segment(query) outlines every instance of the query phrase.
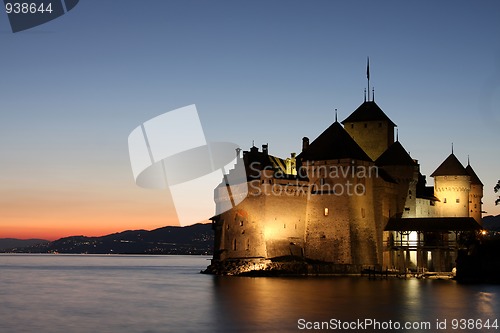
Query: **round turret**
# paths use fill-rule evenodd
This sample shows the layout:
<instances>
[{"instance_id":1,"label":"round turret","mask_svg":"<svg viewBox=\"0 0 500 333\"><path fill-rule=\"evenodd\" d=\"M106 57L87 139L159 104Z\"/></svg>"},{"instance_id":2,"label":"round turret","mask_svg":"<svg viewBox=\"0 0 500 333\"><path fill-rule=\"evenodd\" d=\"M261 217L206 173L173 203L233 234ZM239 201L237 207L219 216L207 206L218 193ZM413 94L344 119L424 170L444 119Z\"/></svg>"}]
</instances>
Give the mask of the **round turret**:
<instances>
[{"instance_id":1,"label":"round turret","mask_svg":"<svg viewBox=\"0 0 500 333\"><path fill-rule=\"evenodd\" d=\"M469 217L469 195L471 187L470 180L470 176L452 152L448 157L431 175L434 179L435 195L440 200L438 204L438 212L441 217Z\"/></svg>"}]
</instances>

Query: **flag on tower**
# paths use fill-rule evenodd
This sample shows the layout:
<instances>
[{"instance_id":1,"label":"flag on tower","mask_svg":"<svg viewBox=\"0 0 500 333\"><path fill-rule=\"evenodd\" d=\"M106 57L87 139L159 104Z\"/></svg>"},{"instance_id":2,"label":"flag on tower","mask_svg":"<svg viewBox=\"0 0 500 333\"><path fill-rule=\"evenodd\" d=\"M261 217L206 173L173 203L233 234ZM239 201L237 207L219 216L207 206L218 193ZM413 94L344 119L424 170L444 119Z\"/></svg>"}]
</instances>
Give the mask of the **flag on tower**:
<instances>
[{"instance_id":1,"label":"flag on tower","mask_svg":"<svg viewBox=\"0 0 500 333\"><path fill-rule=\"evenodd\" d=\"M369 65L369 57L367 57L367 79L370 80L370 76Z\"/></svg>"}]
</instances>

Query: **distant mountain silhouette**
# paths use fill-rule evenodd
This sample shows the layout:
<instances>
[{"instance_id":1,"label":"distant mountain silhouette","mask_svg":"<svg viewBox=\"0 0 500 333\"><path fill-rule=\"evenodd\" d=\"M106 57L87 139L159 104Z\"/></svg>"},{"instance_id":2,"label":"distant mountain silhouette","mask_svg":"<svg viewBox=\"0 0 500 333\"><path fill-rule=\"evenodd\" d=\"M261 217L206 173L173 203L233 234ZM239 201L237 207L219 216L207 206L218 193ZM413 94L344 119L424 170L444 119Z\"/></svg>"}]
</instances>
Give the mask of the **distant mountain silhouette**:
<instances>
[{"instance_id":1,"label":"distant mountain silhouette","mask_svg":"<svg viewBox=\"0 0 500 333\"><path fill-rule=\"evenodd\" d=\"M38 239L25 239L5 238L1 238L0 241L0 251L8 249L21 248L31 246L50 243L49 242L48 240Z\"/></svg>"},{"instance_id":2,"label":"distant mountain silhouette","mask_svg":"<svg viewBox=\"0 0 500 333\"><path fill-rule=\"evenodd\" d=\"M119 254L212 254L214 239L211 223L207 224L197 224L184 227L168 226L149 231L145 230L129 230L99 237L74 236L62 238L49 243L44 246L29 246L22 248L18 248L8 252L31 253L73 253L106 254L114 253Z\"/></svg>"},{"instance_id":3,"label":"distant mountain silhouette","mask_svg":"<svg viewBox=\"0 0 500 333\"><path fill-rule=\"evenodd\" d=\"M494 216L490 215L490 216L483 217L483 227L488 230L492 231L496 231L500 232L500 215Z\"/></svg>"}]
</instances>

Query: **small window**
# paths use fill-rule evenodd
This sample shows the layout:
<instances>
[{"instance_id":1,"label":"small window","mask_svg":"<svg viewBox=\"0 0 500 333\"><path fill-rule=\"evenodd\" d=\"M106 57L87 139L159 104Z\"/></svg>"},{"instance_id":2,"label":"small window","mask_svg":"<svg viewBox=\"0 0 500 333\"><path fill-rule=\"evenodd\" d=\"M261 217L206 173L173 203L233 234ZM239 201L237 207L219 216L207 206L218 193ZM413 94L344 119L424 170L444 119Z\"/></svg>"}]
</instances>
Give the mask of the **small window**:
<instances>
[{"instance_id":1,"label":"small window","mask_svg":"<svg viewBox=\"0 0 500 333\"><path fill-rule=\"evenodd\" d=\"M328 216L329 214L329 208L324 208L324 216Z\"/></svg>"},{"instance_id":2,"label":"small window","mask_svg":"<svg viewBox=\"0 0 500 333\"><path fill-rule=\"evenodd\" d=\"M352 130L354 128L354 124L352 122L351 127Z\"/></svg>"},{"instance_id":3,"label":"small window","mask_svg":"<svg viewBox=\"0 0 500 333\"><path fill-rule=\"evenodd\" d=\"M243 220L240 220L240 226L243 226L243 222L244 224Z\"/></svg>"},{"instance_id":4,"label":"small window","mask_svg":"<svg viewBox=\"0 0 500 333\"><path fill-rule=\"evenodd\" d=\"M365 123L364 126L364 128L367 128L367 123Z\"/></svg>"},{"instance_id":5,"label":"small window","mask_svg":"<svg viewBox=\"0 0 500 333\"><path fill-rule=\"evenodd\" d=\"M447 199L445 197L443 203L447 203Z\"/></svg>"},{"instance_id":6,"label":"small window","mask_svg":"<svg viewBox=\"0 0 500 333\"><path fill-rule=\"evenodd\" d=\"M379 127L380 129L382 127L382 123L380 121L378 125Z\"/></svg>"},{"instance_id":7,"label":"small window","mask_svg":"<svg viewBox=\"0 0 500 333\"><path fill-rule=\"evenodd\" d=\"M361 208L361 214L362 218L365 218L365 209L363 208Z\"/></svg>"},{"instance_id":8,"label":"small window","mask_svg":"<svg viewBox=\"0 0 500 333\"><path fill-rule=\"evenodd\" d=\"M236 251L237 247L237 242L236 238L234 239L233 240L233 251Z\"/></svg>"},{"instance_id":9,"label":"small window","mask_svg":"<svg viewBox=\"0 0 500 333\"><path fill-rule=\"evenodd\" d=\"M456 200L456 203L460 203L460 199L458 197Z\"/></svg>"},{"instance_id":10,"label":"small window","mask_svg":"<svg viewBox=\"0 0 500 333\"><path fill-rule=\"evenodd\" d=\"M286 224L283 224L283 228L286 229Z\"/></svg>"}]
</instances>

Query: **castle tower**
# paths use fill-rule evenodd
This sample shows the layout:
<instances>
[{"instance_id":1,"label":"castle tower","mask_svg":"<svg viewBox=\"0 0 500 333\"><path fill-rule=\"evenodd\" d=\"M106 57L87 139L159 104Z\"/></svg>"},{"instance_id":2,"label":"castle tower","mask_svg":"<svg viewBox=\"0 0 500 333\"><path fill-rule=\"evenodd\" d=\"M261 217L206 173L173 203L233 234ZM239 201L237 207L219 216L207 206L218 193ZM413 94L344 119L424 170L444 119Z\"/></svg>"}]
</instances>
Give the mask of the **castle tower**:
<instances>
[{"instance_id":1,"label":"castle tower","mask_svg":"<svg viewBox=\"0 0 500 333\"><path fill-rule=\"evenodd\" d=\"M372 160L376 160L388 147L394 143L394 127L397 127L373 100L371 101L366 101L359 106L355 111L342 122L346 131L367 154Z\"/></svg>"},{"instance_id":2,"label":"castle tower","mask_svg":"<svg viewBox=\"0 0 500 333\"><path fill-rule=\"evenodd\" d=\"M466 170L470 177L471 185L469 196L469 216L474 218L479 224L482 224L482 205L483 189L483 185L479 178L473 169L469 162L465 170Z\"/></svg>"},{"instance_id":3,"label":"castle tower","mask_svg":"<svg viewBox=\"0 0 500 333\"><path fill-rule=\"evenodd\" d=\"M377 196L374 191L374 183L378 181L376 167L371 159L351 137L339 122L335 122L305 148L297 157L301 170L305 169L310 186L310 194L307 199L306 225L305 236L306 243L305 254L307 258L342 265L348 264L355 265L377 265L382 263L382 243L380 235L383 228L381 216L377 212L374 201Z\"/></svg>"},{"instance_id":4,"label":"castle tower","mask_svg":"<svg viewBox=\"0 0 500 333\"><path fill-rule=\"evenodd\" d=\"M469 217L469 196L471 189L471 177L463 166L452 152L446 159L431 175L434 179L435 196L440 200L438 203L438 214L442 217Z\"/></svg>"},{"instance_id":5,"label":"castle tower","mask_svg":"<svg viewBox=\"0 0 500 333\"><path fill-rule=\"evenodd\" d=\"M417 190L416 186L418 181L419 173L419 166L417 162L411 158L399 141L396 141L375 161L376 165L388 172L390 176L396 180L398 184L398 196L396 210L393 214L401 214L402 217L416 217L416 194Z\"/></svg>"}]
</instances>

